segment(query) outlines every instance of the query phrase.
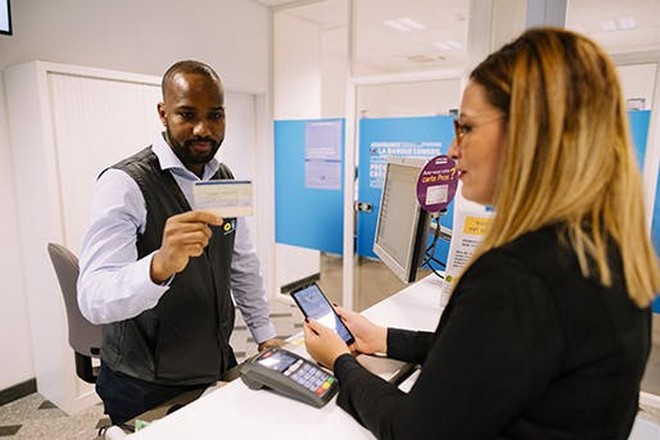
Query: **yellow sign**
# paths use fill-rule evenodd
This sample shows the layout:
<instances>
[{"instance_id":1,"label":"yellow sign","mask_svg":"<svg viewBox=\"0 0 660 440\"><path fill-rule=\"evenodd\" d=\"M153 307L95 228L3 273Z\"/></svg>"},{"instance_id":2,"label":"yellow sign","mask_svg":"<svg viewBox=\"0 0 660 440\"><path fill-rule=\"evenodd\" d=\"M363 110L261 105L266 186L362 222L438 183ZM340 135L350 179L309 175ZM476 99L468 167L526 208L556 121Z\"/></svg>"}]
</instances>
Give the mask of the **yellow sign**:
<instances>
[{"instance_id":1,"label":"yellow sign","mask_svg":"<svg viewBox=\"0 0 660 440\"><path fill-rule=\"evenodd\" d=\"M476 235L481 236L485 235L492 222L492 218L476 217L472 216L468 216L465 220L463 233L471 235Z\"/></svg>"}]
</instances>

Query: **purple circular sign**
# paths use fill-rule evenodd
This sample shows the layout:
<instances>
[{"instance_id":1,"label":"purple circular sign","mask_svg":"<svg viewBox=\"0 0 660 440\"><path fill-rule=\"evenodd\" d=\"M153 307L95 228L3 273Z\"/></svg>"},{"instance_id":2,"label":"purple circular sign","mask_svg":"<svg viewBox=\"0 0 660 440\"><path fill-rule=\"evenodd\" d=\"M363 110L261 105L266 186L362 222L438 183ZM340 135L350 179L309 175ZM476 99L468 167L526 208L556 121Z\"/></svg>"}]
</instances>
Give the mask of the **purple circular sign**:
<instances>
[{"instance_id":1,"label":"purple circular sign","mask_svg":"<svg viewBox=\"0 0 660 440\"><path fill-rule=\"evenodd\" d=\"M416 189L418 200L422 208L428 212L433 213L444 211L453 199L455 195L458 184L458 180L456 162L446 155L440 155L429 160L422 170L418 179Z\"/></svg>"}]
</instances>

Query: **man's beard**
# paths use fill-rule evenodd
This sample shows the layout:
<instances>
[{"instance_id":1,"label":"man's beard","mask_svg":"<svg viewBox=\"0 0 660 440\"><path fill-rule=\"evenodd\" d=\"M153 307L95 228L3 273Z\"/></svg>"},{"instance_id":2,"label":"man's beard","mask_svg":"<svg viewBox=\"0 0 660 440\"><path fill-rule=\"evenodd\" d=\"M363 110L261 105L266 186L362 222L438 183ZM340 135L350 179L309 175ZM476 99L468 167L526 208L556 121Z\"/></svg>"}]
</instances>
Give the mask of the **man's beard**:
<instances>
[{"instance_id":1,"label":"man's beard","mask_svg":"<svg viewBox=\"0 0 660 440\"><path fill-rule=\"evenodd\" d=\"M185 166L194 165L205 164L211 160L215 155L223 142L223 138L217 141L209 137L202 138L198 137L189 139L181 143L172 136L169 127L166 128L167 139L171 147L177 156ZM208 152L203 153L195 152L193 146L195 144L200 142L209 143L211 146Z\"/></svg>"}]
</instances>

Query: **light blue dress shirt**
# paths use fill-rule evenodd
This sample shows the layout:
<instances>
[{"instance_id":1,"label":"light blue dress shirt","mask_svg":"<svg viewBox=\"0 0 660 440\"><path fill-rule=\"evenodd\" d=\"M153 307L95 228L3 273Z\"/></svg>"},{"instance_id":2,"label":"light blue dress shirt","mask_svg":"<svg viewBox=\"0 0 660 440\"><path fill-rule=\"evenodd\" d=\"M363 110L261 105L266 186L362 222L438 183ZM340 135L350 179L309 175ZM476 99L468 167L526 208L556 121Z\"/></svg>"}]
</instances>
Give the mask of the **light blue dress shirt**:
<instances>
[{"instance_id":1,"label":"light blue dress shirt","mask_svg":"<svg viewBox=\"0 0 660 440\"><path fill-rule=\"evenodd\" d=\"M150 277L150 267L153 253L138 260L136 241L138 232L144 232L146 225L146 206L143 195L136 182L123 171L109 168L95 183L90 210L90 226L83 240L80 258L80 275L78 281L78 301L82 314L92 323L101 324L130 319L155 306L170 286L155 284ZM236 233L230 279L232 295L255 341L259 343L276 336L274 327L269 317L269 309L263 285L258 258L250 237L247 222L239 216L236 223ZM204 168L203 179L199 178L185 167L160 134L151 146L162 168L169 169L189 203L193 207L193 181L209 180L219 168L219 162L213 158Z\"/></svg>"}]
</instances>

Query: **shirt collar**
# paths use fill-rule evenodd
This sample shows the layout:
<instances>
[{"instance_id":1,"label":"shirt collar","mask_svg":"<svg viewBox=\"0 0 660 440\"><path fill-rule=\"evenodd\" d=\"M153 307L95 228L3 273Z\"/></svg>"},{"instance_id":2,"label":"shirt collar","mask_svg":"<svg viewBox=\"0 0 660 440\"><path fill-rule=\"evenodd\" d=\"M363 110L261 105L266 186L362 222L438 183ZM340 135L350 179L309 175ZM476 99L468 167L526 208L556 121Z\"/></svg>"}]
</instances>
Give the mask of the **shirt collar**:
<instances>
[{"instance_id":1,"label":"shirt collar","mask_svg":"<svg viewBox=\"0 0 660 440\"><path fill-rule=\"evenodd\" d=\"M188 170L176 155L165 139L165 132L161 132L156 137L152 145L152 148L158 159L162 170L170 169L172 173L195 180L199 180L195 174ZM218 171L220 164L217 159L213 158L205 164L202 180L208 180Z\"/></svg>"}]
</instances>

